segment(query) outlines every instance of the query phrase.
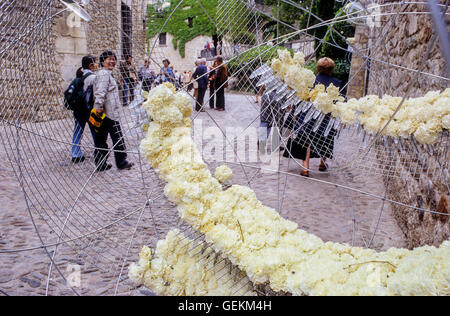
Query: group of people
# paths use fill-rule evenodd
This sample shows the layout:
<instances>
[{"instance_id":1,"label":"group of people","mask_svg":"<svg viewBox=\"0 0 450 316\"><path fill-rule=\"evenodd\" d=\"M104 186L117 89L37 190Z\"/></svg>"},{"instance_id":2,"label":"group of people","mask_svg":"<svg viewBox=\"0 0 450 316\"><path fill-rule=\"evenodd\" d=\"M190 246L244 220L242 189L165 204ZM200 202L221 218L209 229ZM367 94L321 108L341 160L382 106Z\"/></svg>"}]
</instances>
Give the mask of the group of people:
<instances>
[{"instance_id":1,"label":"group of people","mask_svg":"<svg viewBox=\"0 0 450 316\"><path fill-rule=\"evenodd\" d=\"M123 89L123 106L127 106L129 102L134 100L134 92L136 85L140 82L144 91L149 92L152 87L167 82L173 83L178 90L182 85L182 76L173 67L168 59L164 59L162 62L163 64L159 72L157 74L151 65L150 59L146 58L144 61L144 65L140 67L138 71L134 65L132 56L126 56L124 62L121 62L119 67L121 78L121 82Z\"/></svg>"},{"instance_id":2,"label":"group of people","mask_svg":"<svg viewBox=\"0 0 450 316\"><path fill-rule=\"evenodd\" d=\"M196 102L195 110L199 112L205 112L204 103L205 96L209 87L210 96L209 99L209 105L211 109L215 109L218 111L225 111L225 90L228 86L228 81L229 75L227 67L225 64L222 56L216 56L216 57L212 66L208 67L206 59L199 59L196 61L194 71L192 75L194 95Z\"/></svg>"},{"instance_id":3,"label":"group of people","mask_svg":"<svg viewBox=\"0 0 450 316\"><path fill-rule=\"evenodd\" d=\"M150 91L153 85L158 85L166 82L170 82L178 89L185 88L188 92L193 91L194 97L196 101L195 107L196 111L204 112L205 95L209 88L210 94L209 105L211 109L215 109L219 111L225 111L225 90L228 86L228 80L229 76L228 71L222 56L216 56L213 65L208 67L206 58L197 59L193 71L185 71L181 74L171 66L171 62L167 59L162 60L163 65L158 74L152 69L150 61L146 59L144 64L137 73L132 63L132 57L127 58L126 62L122 63L120 67L122 79L122 84L124 84L124 106L127 104L128 96L133 95L132 88L136 82L133 77L136 77L142 82L143 91ZM131 93L127 92L130 88ZM137 75L133 76L133 72Z\"/></svg>"},{"instance_id":4,"label":"group of people","mask_svg":"<svg viewBox=\"0 0 450 316\"><path fill-rule=\"evenodd\" d=\"M259 91L258 96L262 96L260 119L260 127L267 130L267 138L273 127L278 126L289 130L291 136L287 142L287 148L282 148L284 151L284 157L289 158L302 160L303 167L300 174L305 177L310 177L310 160L316 157L320 159L319 171L324 172L328 170L327 159L332 159L333 155L336 132L333 128L327 134L326 131L331 118L331 114L326 115L324 119L320 122L315 119L306 120L307 113L301 113L297 116L293 116L297 112L295 107L291 108L285 121L284 118L286 113L282 110L282 104L283 100L278 100L275 92L266 93L263 85ZM327 89L331 84L341 89L343 88L343 82L332 76L336 65L332 59L326 57L319 60L317 64L317 73L315 85L323 84Z\"/></svg>"},{"instance_id":5,"label":"group of people","mask_svg":"<svg viewBox=\"0 0 450 316\"><path fill-rule=\"evenodd\" d=\"M215 47L208 41L207 41L204 47L207 57L213 57L220 56L222 53L222 47L219 41Z\"/></svg>"},{"instance_id":6,"label":"group of people","mask_svg":"<svg viewBox=\"0 0 450 316\"><path fill-rule=\"evenodd\" d=\"M86 125L88 122L95 146L94 154L96 167L96 171L101 172L111 169L112 165L108 163L109 150L107 143L108 135L112 138L114 155L117 168L121 170L129 170L135 165L127 160L126 147L119 119L121 102L119 92L119 87L117 82L113 76L113 72L117 64L117 56L111 51L104 51L97 60L97 58L91 55L83 57L82 62L82 67L77 71L78 83L76 86L71 85L66 93L75 93L78 100L72 109L75 121L72 150L72 162L76 164L84 162L85 158L81 149L81 142ZM127 85L131 81L121 83Z\"/></svg>"}]
</instances>

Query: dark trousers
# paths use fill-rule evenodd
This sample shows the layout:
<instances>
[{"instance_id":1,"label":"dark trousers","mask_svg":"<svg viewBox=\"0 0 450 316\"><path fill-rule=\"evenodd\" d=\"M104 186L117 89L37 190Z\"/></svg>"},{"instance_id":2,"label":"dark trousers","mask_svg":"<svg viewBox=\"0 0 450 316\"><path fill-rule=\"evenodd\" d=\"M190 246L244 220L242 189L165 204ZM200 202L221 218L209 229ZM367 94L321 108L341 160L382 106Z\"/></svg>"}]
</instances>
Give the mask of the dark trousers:
<instances>
[{"instance_id":1,"label":"dark trousers","mask_svg":"<svg viewBox=\"0 0 450 316\"><path fill-rule=\"evenodd\" d=\"M210 84L210 95L209 104L211 109L214 109L215 107L215 97L216 99L215 93L215 89L214 84Z\"/></svg>"},{"instance_id":2,"label":"dark trousers","mask_svg":"<svg viewBox=\"0 0 450 316\"><path fill-rule=\"evenodd\" d=\"M95 144L96 148L95 153L95 163L98 168L106 165L109 156L109 152L107 142L107 138L109 134L113 143L113 147L116 165L119 168L127 164L127 159L126 148L120 124L119 122L112 120L106 117L101 127L95 138Z\"/></svg>"},{"instance_id":3,"label":"dark trousers","mask_svg":"<svg viewBox=\"0 0 450 316\"><path fill-rule=\"evenodd\" d=\"M216 90L216 107L219 109L225 109L225 88L223 87Z\"/></svg>"},{"instance_id":4,"label":"dark trousers","mask_svg":"<svg viewBox=\"0 0 450 316\"><path fill-rule=\"evenodd\" d=\"M131 78L130 77L127 81L127 84L129 89L130 95L129 93L130 102L132 102L134 100L135 96L134 92L135 88L135 80Z\"/></svg>"},{"instance_id":5,"label":"dark trousers","mask_svg":"<svg viewBox=\"0 0 450 316\"><path fill-rule=\"evenodd\" d=\"M142 85L144 91L149 92L151 90L153 81L152 79L144 79Z\"/></svg>"},{"instance_id":6,"label":"dark trousers","mask_svg":"<svg viewBox=\"0 0 450 316\"><path fill-rule=\"evenodd\" d=\"M135 83L134 79L130 78L126 78L124 79L123 92L123 106L128 106L130 102L132 102L134 99L134 89Z\"/></svg>"},{"instance_id":7,"label":"dark trousers","mask_svg":"<svg viewBox=\"0 0 450 316\"><path fill-rule=\"evenodd\" d=\"M198 90L198 94L196 102L196 111L200 111L203 107L204 99L206 92L207 88L199 88Z\"/></svg>"}]
</instances>

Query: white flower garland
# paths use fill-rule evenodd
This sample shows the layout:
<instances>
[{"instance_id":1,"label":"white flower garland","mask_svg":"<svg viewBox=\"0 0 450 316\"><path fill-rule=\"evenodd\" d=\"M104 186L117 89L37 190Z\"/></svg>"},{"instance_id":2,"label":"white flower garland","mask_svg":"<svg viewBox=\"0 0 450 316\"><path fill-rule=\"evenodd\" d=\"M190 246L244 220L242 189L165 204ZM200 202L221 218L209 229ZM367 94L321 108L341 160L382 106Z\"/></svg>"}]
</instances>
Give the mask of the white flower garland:
<instances>
[{"instance_id":1,"label":"white flower garland","mask_svg":"<svg viewBox=\"0 0 450 316\"><path fill-rule=\"evenodd\" d=\"M249 187L233 186L224 192L220 184L211 174L196 148L191 135L191 121L189 117L192 112L190 101L184 93L178 94L171 85L162 85L151 91L146 107L155 120L150 125L147 137L141 142L141 151L166 183L165 195L178 206L180 217L205 236L207 241L213 244L214 251L223 253L235 265L247 274L251 281L257 284L269 283L273 290L287 292L298 295L450 295L450 241L443 243L440 248L424 247L409 251L405 249L392 249L382 253L330 242L325 243L320 238L298 229L298 225L282 218L274 209L263 206Z\"/></svg>"},{"instance_id":2,"label":"white flower garland","mask_svg":"<svg viewBox=\"0 0 450 316\"><path fill-rule=\"evenodd\" d=\"M366 131L373 135L380 132L394 114L403 99L386 95L381 98L374 95L369 95L360 99L350 99L347 103L339 94L339 89L332 85L325 91L324 85L318 85L313 89L315 78L313 71L304 68L305 62L303 53L296 53L293 58L288 50L278 50L279 58L272 61L272 68L276 77L285 82L290 88L295 90L299 99L314 102L317 108L325 114L330 113L342 123L352 125L356 123L361 124ZM443 92L436 91L427 93L424 97L416 98L411 98L405 101L400 110L384 131L385 136L408 138L413 135L421 144L434 144L438 141L439 135L443 130L450 130L450 87Z\"/></svg>"},{"instance_id":3,"label":"white flower garland","mask_svg":"<svg viewBox=\"0 0 450 316\"><path fill-rule=\"evenodd\" d=\"M156 295L165 296L219 296L246 295L256 295L248 279L242 273L238 276L230 273L225 260L218 260L218 264L208 258L216 255L211 248L207 249L202 253L192 240L186 237L178 230L171 230L167 235L165 240L159 241L155 252L145 245L140 254L140 261L136 264L132 264L129 269L129 278L137 285L144 285L154 291ZM232 288L233 282L228 281L234 277L239 281ZM218 272L221 276L219 279Z\"/></svg>"}]
</instances>

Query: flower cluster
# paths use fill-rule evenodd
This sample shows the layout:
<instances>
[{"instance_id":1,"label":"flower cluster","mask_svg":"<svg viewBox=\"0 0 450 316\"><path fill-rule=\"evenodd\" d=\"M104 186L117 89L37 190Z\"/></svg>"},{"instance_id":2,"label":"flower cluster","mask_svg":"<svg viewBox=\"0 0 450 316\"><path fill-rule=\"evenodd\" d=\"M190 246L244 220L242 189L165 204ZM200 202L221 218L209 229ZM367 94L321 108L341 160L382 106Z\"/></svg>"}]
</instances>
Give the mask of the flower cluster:
<instances>
[{"instance_id":1,"label":"flower cluster","mask_svg":"<svg viewBox=\"0 0 450 316\"><path fill-rule=\"evenodd\" d=\"M191 104L182 95L178 95L169 85L153 89L145 106L155 115L155 121L151 123L146 139L141 143L141 150L153 167L167 183L165 195L178 206L180 217L205 236L215 251L224 255L256 284L269 283L273 290L287 292L297 295L428 295L450 294L450 242L445 242L440 248L426 247L414 250L392 249L383 253L330 242L326 243L319 238L299 229L297 224L284 219L273 209L263 205L250 188L236 185L224 191L221 185L211 174L194 145L186 109Z\"/></svg>"},{"instance_id":2,"label":"flower cluster","mask_svg":"<svg viewBox=\"0 0 450 316\"><path fill-rule=\"evenodd\" d=\"M330 114L342 123L352 125L359 122L369 134L375 134L382 131L385 136L408 138L414 136L421 144L435 144L438 140L439 134L444 130L450 130L450 88L441 93L438 91L430 92L423 97L417 98L411 98L404 101L401 108L387 127L383 130L399 106L403 99L387 95L380 97L373 95L369 95L360 99L350 99L347 103L339 94L339 90L332 85L325 91L325 87L321 85L314 87L314 74L304 67L304 56L298 52L293 58L288 50L279 50L279 59L273 59L272 68L276 76L297 92L298 97L306 101L314 102L317 108L325 114Z\"/></svg>"},{"instance_id":3,"label":"flower cluster","mask_svg":"<svg viewBox=\"0 0 450 316\"><path fill-rule=\"evenodd\" d=\"M166 239L158 242L156 251L146 246L141 250L139 263L130 265L128 276L137 285L144 285L153 290L157 295L164 296L219 296L246 295L256 295L251 284L244 274L235 275L230 273L226 261L216 257L215 252L211 248L202 249L178 230L172 230L167 234ZM237 284L228 281L233 278L237 280ZM219 263L215 264L216 259Z\"/></svg>"}]
</instances>

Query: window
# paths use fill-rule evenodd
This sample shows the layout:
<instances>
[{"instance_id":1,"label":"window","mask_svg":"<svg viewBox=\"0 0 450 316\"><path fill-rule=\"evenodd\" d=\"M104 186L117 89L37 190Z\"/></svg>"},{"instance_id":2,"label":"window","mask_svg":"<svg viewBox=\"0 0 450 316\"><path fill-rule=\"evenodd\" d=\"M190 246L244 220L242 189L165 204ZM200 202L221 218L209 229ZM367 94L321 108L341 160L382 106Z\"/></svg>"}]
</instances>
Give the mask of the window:
<instances>
[{"instance_id":1,"label":"window","mask_svg":"<svg viewBox=\"0 0 450 316\"><path fill-rule=\"evenodd\" d=\"M167 33L161 33L159 36L159 45L162 46L166 46L167 44Z\"/></svg>"}]
</instances>

